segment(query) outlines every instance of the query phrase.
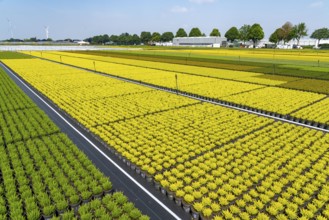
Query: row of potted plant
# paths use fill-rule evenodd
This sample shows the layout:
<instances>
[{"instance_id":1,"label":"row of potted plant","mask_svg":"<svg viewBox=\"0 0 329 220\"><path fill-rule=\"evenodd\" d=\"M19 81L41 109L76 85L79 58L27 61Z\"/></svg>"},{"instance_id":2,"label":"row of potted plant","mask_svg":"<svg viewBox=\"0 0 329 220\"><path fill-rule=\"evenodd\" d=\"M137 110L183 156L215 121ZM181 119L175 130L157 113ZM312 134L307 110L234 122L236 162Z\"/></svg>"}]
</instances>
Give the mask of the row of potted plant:
<instances>
[{"instance_id":1,"label":"row of potted plant","mask_svg":"<svg viewBox=\"0 0 329 220\"><path fill-rule=\"evenodd\" d=\"M18 109L16 110L22 109L31 108L35 107L35 105L31 100L26 98L26 97L23 93L19 92L20 90L18 87L2 69L0 69L0 79L1 83L0 92L0 100L1 98L0 107L0 112L4 112L13 110Z\"/></svg>"},{"instance_id":2,"label":"row of potted plant","mask_svg":"<svg viewBox=\"0 0 329 220\"><path fill-rule=\"evenodd\" d=\"M285 116L293 110L297 110L297 107L304 106L304 102L310 103L325 95L283 88L269 87L267 88L260 84L272 85L269 81L258 83L259 79L250 77L246 78L247 82L242 82L243 78L238 79L239 74L244 76L251 74L245 72L241 73L234 72L235 77L229 76L224 76L222 71L216 75L217 80L208 77L210 73L208 73L204 76L187 75L178 73L182 79L180 83L180 90L184 91L183 93L193 94L202 97L226 104L270 115L279 116ZM115 74L147 83L151 83L166 88L176 89L176 85L174 81L177 70L172 66L169 67L165 64L160 64L160 69L158 63L151 76L140 78L138 72L143 71L144 75L147 75L147 68L155 63L150 62L140 64L141 61L131 60L127 63L126 60L120 59L116 62L96 56L86 57L74 56L63 53L58 53L68 58L65 62L78 66L82 66L88 69L95 70L95 67L88 62L81 62L84 60L100 60L98 67L98 71L106 72L110 69L112 70L110 74L114 74L112 69L116 70ZM314 107L310 106L309 110L302 111L303 119L309 121L314 121L315 126L323 127L326 122L320 116L318 120L311 120L313 112L311 109L323 109L327 102L315 103ZM263 94L270 95L274 94L273 97L281 97L275 99L280 105L266 102L267 98L263 98ZM195 74L195 71L201 71L200 67L188 67L184 66L184 73ZM48 59L57 60L59 55L49 54ZM241 94L241 98L238 94L250 90L250 95ZM294 103L290 105L291 101L291 97L302 97L298 99L294 98ZM254 99L251 104L246 102L252 98L258 100L256 103ZM124 67L129 68L129 73L122 71ZM159 76L162 80L148 80ZM121 64L121 68L114 68L119 64ZM181 65L174 65L180 70ZM198 83L193 82L194 77ZM132 63L135 68L130 68ZM164 68L167 72L160 71ZM260 99L266 104L260 103ZM297 111L294 115L300 115ZM208 72L214 70L207 69ZM199 83L204 81L209 83ZM218 87L222 89L213 89ZM168 70L173 71L175 72L168 72ZM255 95L252 90L255 90ZM187 83L188 80L192 82ZM224 99L221 101L217 99ZM266 90L259 89L263 88Z\"/></svg>"},{"instance_id":3,"label":"row of potted plant","mask_svg":"<svg viewBox=\"0 0 329 220\"><path fill-rule=\"evenodd\" d=\"M44 118L43 114L36 108L31 108L23 110L16 110L3 112L2 115L4 120L1 120L0 125L3 129L4 141L7 143L11 143L26 140L51 133L55 133L59 131L59 129L51 123L49 123L49 119Z\"/></svg>"},{"instance_id":4,"label":"row of potted plant","mask_svg":"<svg viewBox=\"0 0 329 220\"><path fill-rule=\"evenodd\" d=\"M157 175L155 180L160 180L165 176L168 178L166 181L162 182L161 186L166 186L164 192L168 194L169 198L171 195L170 191L174 191L177 190L176 193L177 193L179 197L181 197L187 193L177 188L179 181L174 180L176 179L171 180L172 176L170 171L170 173L166 175ZM195 198L199 198L204 195L202 194L198 195L194 194L195 193L197 193L197 191L193 191L193 188L194 187L198 187L200 190L200 184L196 185L196 183L200 182L199 180L203 180L199 176L197 181L193 181L189 183L193 186L191 187L192 191L188 191L190 192L185 196L183 197L189 202L185 202L188 204L189 203L193 203L194 200L195 202ZM261 178L263 177L258 177L261 179L252 179L250 175L244 175L250 172L243 171L245 172L241 174L239 173L241 172L237 172L234 174L238 176L236 178L240 176L248 179L243 180L242 182L240 181L234 184L238 184L239 188L242 185L240 184L244 182L248 183L248 181L253 180L249 183L251 184L250 186L254 186L255 184L259 184L259 180L263 179ZM271 182L270 185L273 184L272 188L271 189L280 194L281 193L280 188L282 188L282 184L279 189L277 183L276 185L275 181L280 181L281 183L280 179L275 178L272 184ZM324 150L320 151L317 145L313 145L312 147L313 147L312 151L309 152L312 153L314 159L314 152L318 155L322 155ZM257 196L257 193L253 190L249 191L249 192L252 196L252 200L249 200L246 196L245 198L247 202L253 201L254 198L253 197L253 196ZM270 166L274 166L273 167L267 170L265 169L264 175L267 172L271 172L269 173L276 171L275 168L277 163L275 163ZM200 168L204 167L209 172L209 168L205 167L205 164L199 160L196 161L199 161L195 164L198 164ZM210 190L212 189L217 189L214 184L214 188L213 187L209 182L210 181L204 181L208 183L206 187ZM218 201L221 205L224 204L224 208L225 208L225 204L227 205L228 203L224 203L223 197L221 197ZM296 158L296 164L294 159L293 161L294 161L292 164L298 165L298 160L299 162L301 158ZM277 161L282 164L288 158L284 158ZM292 148L288 148L286 149L285 150L286 154L291 153L290 149L294 149ZM279 175L283 175L284 173L288 173L292 172L287 170L282 173L281 171ZM197 205L196 209L200 209L200 205L197 201L196 205ZM259 187L256 188L261 191L258 192L260 193L265 192ZM306 146L303 146L299 149L305 149ZM265 166L267 166L270 164L270 160L265 164L269 164ZM255 212L251 210L251 206L249 212L255 213ZM226 185L225 184L221 186L225 189ZM233 184L232 180L233 179L230 179L230 183ZM172 181L175 183L171 184L170 185L170 181ZM304 136L305 140L307 140L307 136ZM233 172L235 168L231 166ZM285 184L290 181L287 179L286 183L284 181ZM263 168L264 170L264 166L258 166ZM254 175L257 173L249 173ZM249 187L248 185L246 189L245 187L245 191ZM208 197L212 194L208 193ZM313 133L308 135L313 136ZM224 150L225 150L225 146L224 148L220 148ZM219 183L223 184L221 180ZM220 195L220 194L219 190L217 193L219 193L218 195ZM276 155L280 156L280 153ZM311 156L311 154L309 158L313 158ZM294 177L298 179L298 176ZM322 178L323 181L326 178ZM193 192L193 195L189 193ZM270 200L264 200L268 202ZM191 165L186 162L189 166ZM231 164L235 162L230 162ZM255 163L253 166L257 165ZM235 177L233 176L229 178L231 178ZM184 177L184 182L186 183ZM182 200L178 198L177 200ZM298 145L297 148L298 148L300 147ZM216 197L216 194L213 195ZM272 196L274 195L276 194L272 194ZM230 173L233 174L234 172ZM254 183L252 182L257 181ZM227 210L226 213L228 214ZM206 177L209 178L209 177L210 176ZM188 207L187 210L189 210ZM280 149L279 147L278 150ZM173 168L172 171L174 170ZM275 177L277 176L272 176Z\"/></svg>"}]
</instances>

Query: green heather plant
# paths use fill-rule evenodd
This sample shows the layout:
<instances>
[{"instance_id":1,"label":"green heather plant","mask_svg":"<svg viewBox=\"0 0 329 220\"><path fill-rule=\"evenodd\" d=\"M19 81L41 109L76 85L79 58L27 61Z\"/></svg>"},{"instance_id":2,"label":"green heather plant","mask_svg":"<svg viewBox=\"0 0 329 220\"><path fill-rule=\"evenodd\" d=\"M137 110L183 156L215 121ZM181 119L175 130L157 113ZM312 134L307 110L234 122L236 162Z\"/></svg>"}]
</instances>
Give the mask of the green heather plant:
<instances>
[{"instance_id":1,"label":"green heather plant","mask_svg":"<svg viewBox=\"0 0 329 220\"><path fill-rule=\"evenodd\" d=\"M94 210L95 210L101 206L101 201L97 199L96 200L92 200L89 204L90 208Z\"/></svg>"},{"instance_id":2,"label":"green heather plant","mask_svg":"<svg viewBox=\"0 0 329 220\"><path fill-rule=\"evenodd\" d=\"M124 214L122 215L117 219L120 220L130 220L131 219L128 214Z\"/></svg>"},{"instance_id":3,"label":"green heather plant","mask_svg":"<svg viewBox=\"0 0 329 220\"><path fill-rule=\"evenodd\" d=\"M106 215L107 213L106 209L103 207L97 207L94 211L94 215L96 219L100 218L102 216Z\"/></svg>"},{"instance_id":4,"label":"green heather plant","mask_svg":"<svg viewBox=\"0 0 329 220\"><path fill-rule=\"evenodd\" d=\"M114 200L112 196L113 195L107 194L102 198L102 203L105 204L109 202Z\"/></svg>"},{"instance_id":5,"label":"green heather plant","mask_svg":"<svg viewBox=\"0 0 329 220\"><path fill-rule=\"evenodd\" d=\"M71 220L75 219L75 215L73 210L69 211L68 211L62 214L61 217L62 220Z\"/></svg>"},{"instance_id":6,"label":"green heather plant","mask_svg":"<svg viewBox=\"0 0 329 220\"><path fill-rule=\"evenodd\" d=\"M0 204L0 215L5 215L7 212L7 208L6 208L5 204Z\"/></svg>"},{"instance_id":7,"label":"green heather plant","mask_svg":"<svg viewBox=\"0 0 329 220\"><path fill-rule=\"evenodd\" d=\"M93 218L93 217L92 213L85 213L80 216L81 220L92 220Z\"/></svg>"},{"instance_id":8,"label":"green heather plant","mask_svg":"<svg viewBox=\"0 0 329 220\"><path fill-rule=\"evenodd\" d=\"M122 209L119 207L114 207L114 208L111 213L112 213L112 217L115 218L121 217L120 216L122 213Z\"/></svg>"},{"instance_id":9,"label":"green heather plant","mask_svg":"<svg viewBox=\"0 0 329 220\"><path fill-rule=\"evenodd\" d=\"M88 191L84 191L81 193L81 197L83 200L87 200L91 198L92 194L92 192Z\"/></svg>"},{"instance_id":10,"label":"green heather plant","mask_svg":"<svg viewBox=\"0 0 329 220\"><path fill-rule=\"evenodd\" d=\"M49 206L45 206L43 209L43 215L48 216L52 216L53 215L55 210L55 206L53 205L47 205Z\"/></svg>"},{"instance_id":11,"label":"green heather plant","mask_svg":"<svg viewBox=\"0 0 329 220\"><path fill-rule=\"evenodd\" d=\"M135 206L134 205L132 202L129 202L125 203L122 207L125 213L129 213L130 211L134 209Z\"/></svg>"},{"instance_id":12,"label":"green heather plant","mask_svg":"<svg viewBox=\"0 0 329 220\"><path fill-rule=\"evenodd\" d=\"M78 212L80 215L87 214L85 213L90 213L91 211L91 209L89 203L85 203L87 204L83 204L83 205L79 207Z\"/></svg>"},{"instance_id":13,"label":"green heather plant","mask_svg":"<svg viewBox=\"0 0 329 220\"><path fill-rule=\"evenodd\" d=\"M86 191L88 188L88 186L80 180L77 180L74 184L80 193L81 192Z\"/></svg>"},{"instance_id":14,"label":"green heather plant","mask_svg":"<svg viewBox=\"0 0 329 220\"><path fill-rule=\"evenodd\" d=\"M113 197L118 204L122 205L127 202L127 197L121 192L117 192L113 194Z\"/></svg>"},{"instance_id":15,"label":"green heather plant","mask_svg":"<svg viewBox=\"0 0 329 220\"><path fill-rule=\"evenodd\" d=\"M112 189L112 183L109 181L104 182L102 183L102 187L104 191L108 191Z\"/></svg>"},{"instance_id":16,"label":"green heather plant","mask_svg":"<svg viewBox=\"0 0 329 220\"><path fill-rule=\"evenodd\" d=\"M103 204L104 203L106 208L110 211L114 210L117 206L116 202L112 201L104 202L103 200Z\"/></svg>"},{"instance_id":17,"label":"green heather plant","mask_svg":"<svg viewBox=\"0 0 329 220\"><path fill-rule=\"evenodd\" d=\"M56 203L56 207L58 211L63 211L67 209L68 207L68 202L64 199L65 200L61 200L57 202Z\"/></svg>"},{"instance_id":18,"label":"green heather plant","mask_svg":"<svg viewBox=\"0 0 329 220\"><path fill-rule=\"evenodd\" d=\"M40 214L41 215L39 210L37 206L35 209L26 213L26 216L28 220L36 220L40 218Z\"/></svg>"},{"instance_id":19,"label":"green heather plant","mask_svg":"<svg viewBox=\"0 0 329 220\"><path fill-rule=\"evenodd\" d=\"M74 205L79 203L80 199L81 198L77 195L72 195L72 197L71 195L69 199L70 203L70 204Z\"/></svg>"},{"instance_id":20,"label":"green heather plant","mask_svg":"<svg viewBox=\"0 0 329 220\"><path fill-rule=\"evenodd\" d=\"M24 201L25 205L25 210L27 213L36 209L40 210L39 209L38 206L35 200L36 199L32 197L30 198L29 198Z\"/></svg>"},{"instance_id":21,"label":"green heather plant","mask_svg":"<svg viewBox=\"0 0 329 220\"><path fill-rule=\"evenodd\" d=\"M147 215L143 215L138 219L141 220L150 220L150 217L146 216Z\"/></svg>"},{"instance_id":22,"label":"green heather plant","mask_svg":"<svg viewBox=\"0 0 329 220\"><path fill-rule=\"evenodd\" d=\"M102 193L103 191L102 187L100 186L95 186L92 188L93 194L94 195L98 195Z\"/></svg>"},{"instance_id":23,"label":"green heather plant","mask_svg":"<svg viewBox=\"0 0 329 220\"><path fill-rule=\"evenodd\" d=\"M142 215L140 211L136 208L135 208L129 212L129 216L133 219L137 219Z\"/></svg>"}]
</instances>

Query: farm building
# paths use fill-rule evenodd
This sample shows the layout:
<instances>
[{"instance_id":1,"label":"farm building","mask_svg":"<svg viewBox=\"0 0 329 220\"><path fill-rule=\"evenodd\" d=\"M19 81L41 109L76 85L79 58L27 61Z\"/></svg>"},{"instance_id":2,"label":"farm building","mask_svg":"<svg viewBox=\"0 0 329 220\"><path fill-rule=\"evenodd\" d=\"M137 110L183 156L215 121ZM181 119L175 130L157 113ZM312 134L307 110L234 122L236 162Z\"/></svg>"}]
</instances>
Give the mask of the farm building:
<instances>
[{"instance_id":1,"label":"farm building","mask_svg":"<svg viewBox=\"0 0 329 220\"><path fill-rule=\"evenodd\" d=\"M189 46L208 47L217 47L226 46L227 42L227 39L224 37L178 37L173 39L173 45L176 46Z\"/></svg>"}]
</instances>

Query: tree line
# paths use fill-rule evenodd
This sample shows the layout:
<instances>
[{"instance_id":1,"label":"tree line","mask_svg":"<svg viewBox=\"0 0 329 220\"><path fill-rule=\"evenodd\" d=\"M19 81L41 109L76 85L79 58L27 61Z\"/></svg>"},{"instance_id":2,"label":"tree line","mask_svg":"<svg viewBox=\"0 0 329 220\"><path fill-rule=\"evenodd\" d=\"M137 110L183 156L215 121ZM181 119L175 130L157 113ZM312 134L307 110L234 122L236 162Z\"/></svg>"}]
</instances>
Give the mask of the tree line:
<instances>
[{"instance_id":1,"label":"tree line","mask_svg":"<svg viewBox=\"0 0 329 220\"><path fill-rule=\"evenodd\" d=\"M300 39L306 36L308 36L308 31L305 23L303 22L296 25L294 25L290 22L287 22L275 30L270 36L269 41L276 44L283 42L284 44L292 40L296 40L297 41L297 45L299 45L300 41ZM329 39L329 29L327 28L319 28L321 29L316 29L310 36L310 38L316 39L318 40L318 44L320 44L321 39Z\"/></svg>"},{"instance_id":2,"label":"tree line","mask_svg":"<svg viewBox=\"0 0 329 220\"><path fill-rule=\"evenodd\" d=\"M184 28L179 28L175 35L171 32L164 32L164 33L143 31L140 35L135 34L123 33L120 35L100 35L84 39L92 44L107 44L126 45L153 44L156 42L167 42L172 41L174 37L198 37L207 36L197 27L193 27L188 35ZM290 22L287 22L275 30L270 36L269 41L275 44L277 44L281 42L285 44L291 40L296 40L298 46L302 37L308 36L306 24L304 22L294 25ZM230 43L237 40L242 41L244 45L248 41L252 41L254 46L261 40L264 38L264 31L260 24L256 23L252 25L245 24L238 29L237 27L233 26L224 35ZM314 31L310 36L310 37L319 41L323 39L329 39L329 28L321 28ZM209 36L213 36L220 37L221 35L219 29L215 28L210 32Z\"/></svg>"}]
</instances>

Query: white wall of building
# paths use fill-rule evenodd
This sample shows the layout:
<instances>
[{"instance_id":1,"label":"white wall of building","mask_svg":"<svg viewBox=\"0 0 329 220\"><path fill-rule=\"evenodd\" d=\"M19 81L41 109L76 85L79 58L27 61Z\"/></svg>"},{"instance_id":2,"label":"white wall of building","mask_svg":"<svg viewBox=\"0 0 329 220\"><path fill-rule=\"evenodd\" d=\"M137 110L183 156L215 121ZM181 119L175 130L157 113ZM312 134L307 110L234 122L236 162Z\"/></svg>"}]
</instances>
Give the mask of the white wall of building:
<instances>
[{"instance_id":1,"label":"white wall of building","mask_svg":"<svg viewBox=\"0 0 329 220\"><path fill-rule=\"evenodd\" d=\"M179 37L173 39L173 45L176 46L194 46L213 47L220 47L223 43L227 41L227 39L223 37Z\"/></svg>"}]
</instances>

